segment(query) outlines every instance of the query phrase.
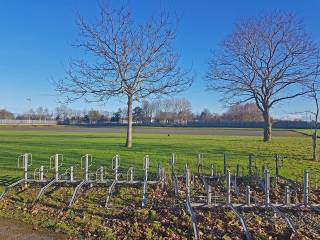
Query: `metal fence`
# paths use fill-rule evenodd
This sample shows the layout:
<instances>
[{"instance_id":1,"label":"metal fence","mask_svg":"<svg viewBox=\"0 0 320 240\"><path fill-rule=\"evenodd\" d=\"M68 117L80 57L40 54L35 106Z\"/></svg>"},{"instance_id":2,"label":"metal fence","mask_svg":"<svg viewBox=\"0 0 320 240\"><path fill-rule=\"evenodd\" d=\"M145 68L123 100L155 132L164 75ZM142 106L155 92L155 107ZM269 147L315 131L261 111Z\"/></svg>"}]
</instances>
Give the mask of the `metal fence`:
<instances>
[{"instance_id":1,"label":"metal fence","mask_svg":"<svg viewBox=\"0 0 320 240\"><path fill-rule=\"evenodd\" d=\"M57 125L58 122L54 120L45 120L47 119L41 120L25 120L7 119L0 119L0 125Z\"/></svg>"}]
</instances>

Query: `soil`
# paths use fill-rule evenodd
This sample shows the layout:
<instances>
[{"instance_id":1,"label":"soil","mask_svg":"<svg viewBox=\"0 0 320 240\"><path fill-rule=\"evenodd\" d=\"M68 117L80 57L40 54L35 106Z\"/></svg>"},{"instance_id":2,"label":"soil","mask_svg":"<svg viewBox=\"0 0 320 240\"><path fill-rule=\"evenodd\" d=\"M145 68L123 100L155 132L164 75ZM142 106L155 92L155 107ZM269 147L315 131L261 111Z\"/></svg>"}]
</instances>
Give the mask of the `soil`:
<instances>
[{"instance_id":1,"label":"soil","mask_svg":"<svg viewBox=\"0 0 320 240\"><path fill-rule=\"evenodd\" d=\"M40 229L38 229L31 225L24 223L15 220L3 218L0 218L0 239L13 240L59 240L66 239L63 234L53 233L46 230Z\"/></svg>"}]
</instances>

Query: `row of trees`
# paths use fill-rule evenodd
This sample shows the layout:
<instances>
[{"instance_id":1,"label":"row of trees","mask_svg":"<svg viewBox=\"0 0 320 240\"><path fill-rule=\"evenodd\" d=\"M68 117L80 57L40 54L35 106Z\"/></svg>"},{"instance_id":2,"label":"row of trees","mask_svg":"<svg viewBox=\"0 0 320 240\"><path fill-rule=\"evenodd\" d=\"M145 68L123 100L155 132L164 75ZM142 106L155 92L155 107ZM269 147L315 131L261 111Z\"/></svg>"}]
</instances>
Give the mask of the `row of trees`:
<instances>
[{"instance_id":1,"label":"row of trees","mask_svg":"<svg viewBox=\"0 0 320 240\"><path fill-rule=\"evenodd\" d=\"M151 101L144 101L141 106L133 107L133 122L137 123L146 124L154 122L171 123L178 123L183 124L190 120L197 121L215 121L219 120L252 121L259 121L263 120L261 114L255 105L252 103L243 104L232 106L225 112L221 114L211 113L208 109L204 109L201 113L193 113L192 110L191 104L187 99L181 98L183 99L167 99ZM93 109L89 110L77 110L64 106L58 106L51 114L47 108L40 107L35 110L32 109L24 113L15 115L7 110L4 109L0 110L0 119L15 119L46 120L71 121L91 123L95 123L98 121L122 122L127 121L127 110L121 108L114 112L102 111Z\"/></svg>"},{"instance_id":2,"label":"row of trees","mask_svg":"<svg viewBox=\"0 0 320 240\"><path fill-rule=\"evenodd\" d=\"M101 2L100 7L100 13L95 22L89 23L80 16L77 22L79 29L79 39L74 45L85 53L86 58L72 59L64 79L56 82L57 91L64 96L66 102L74 101L83 98L87 101L104 102L114 97L123 97L127 99L126 115L128 122L126 144L127 148L132 146L132 125L134 114L138 117L147 106L133 110L134 102L140 102L152 96L173 95L185 90L193 83L193 75L190 70L183 69L179 64L179 54L172 47L177 28L175 22L167 13L162 13L144 22L136 22L130 10L127 6L115 9ZM312 92L318 91L318 81L320 61L319 46L306 30L301 20L293 13L282 11L276 11L250 18L243 18L235 24L234 31L223 40L219 49L213 52L208 64L208 70L206 76L207 90L218 91L224 96L223 101L227 104L253 103L260 112L265 123L264 134L264 141L270 141L272 137L272 124L271 109L281 102L301 96L308 96ZM158 112L159 118L164 119L178 118L182 121L189 117L190 112L186 109L172 109L177 106L163 104L163 109ZM203 111L202 118L208 118L209 114ZM251 114L256 115L255 110Z\"/></svg>"}]
</instances>

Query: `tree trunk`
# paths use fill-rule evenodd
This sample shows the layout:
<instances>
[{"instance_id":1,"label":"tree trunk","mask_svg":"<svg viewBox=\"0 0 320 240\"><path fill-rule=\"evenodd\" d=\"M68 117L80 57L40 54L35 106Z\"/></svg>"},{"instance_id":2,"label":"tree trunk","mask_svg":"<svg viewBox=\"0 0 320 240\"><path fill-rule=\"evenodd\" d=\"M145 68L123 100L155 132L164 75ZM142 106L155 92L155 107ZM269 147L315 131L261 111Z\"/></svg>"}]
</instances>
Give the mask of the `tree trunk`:
<instances>
[{"instance_id":1,"label":"tree trunk","mask_svg":"<svg viewBox=\"0 0 320 240\"><path fill-rule=\"evenodd\" d=\"M266 110L263 114L264 122L264 141L266 142L271 141L272 137L272 124L271 117L269 111L270 110Z\"/></svg>"},{"instance_id":2,"label":"tree trunk","mask_svg":"<svg viewBox=\"0 0 320 240\"><path fill-rule=\"evenodd\" d=\"M317 161L317 132L315 131L312 136L313 146L313 160L316 161Z\"/></svg>"},{"instance_id":3,"label":"tree trunk","mask_svg":"<svg viewBox=\"0 0 320 240\"><path fill-rule=\"evenodd\" d=\"M133 101L132 96L128 96L128 100L127 105L128 105L127 116L128 120L127 131L126 146L127 148L131 148L132 146L132 125L133 113L132 109Z\"/></svg>"}]
</instances>

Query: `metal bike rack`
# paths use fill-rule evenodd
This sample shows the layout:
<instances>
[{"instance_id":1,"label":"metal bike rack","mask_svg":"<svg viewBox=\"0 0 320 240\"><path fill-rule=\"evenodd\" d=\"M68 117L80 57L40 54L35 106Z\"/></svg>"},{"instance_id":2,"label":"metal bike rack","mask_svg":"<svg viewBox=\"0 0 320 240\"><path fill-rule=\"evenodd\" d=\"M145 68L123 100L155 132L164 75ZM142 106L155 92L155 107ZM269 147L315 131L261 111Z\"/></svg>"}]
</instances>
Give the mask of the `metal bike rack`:
<instances>
[{"instance_id":1,"label":"metal bike rack","mask_svg":"<svg viewBox=\"0 0 320 240\"><path fill-rule=\"evenodd\" d=\"M38 177L39 179L39 181L42 182L44 181L44 166L40 166L40 168L36 168L34 171L34 179L35 181Z\"/></svg>"},{"instance_id":2,"label":"metal bike rack","mask_svg":"<svg viewBox=\"0 0 320 240\"><path fill-rule=\"evenodd\" d=\"M28 167L32 166L32 154L30 153L24 153L19 156L17 162L17 166L19 169L23 169L23 178L17 181L6 187L5 186L5 190L1 193L0 198L0 200L4 198L7 193L14 187L23 183L25 184L25 188L26 187L28 182L31 181L28 177Z\"/></svg>"},{"instance_id":3,"label":"metal bike rack","mask_svg":"<svg viewBox=\"0 0 320 240\"><path fill-rule=\"evenodd\" d=\"M56 154L52 156L49 159L49 167L50 169L54 169L55 173L55 180L58 181L59 181L59 169L62 165L63 161L63 155L61 154ZM54 165L53 163L54 161Z\"/></svg>"},{"instance_id":4,"label":"metal bike rack","mask_svg":"<svg viewBox=\"0 0 320 240\"><path fill-rule=\"evenodd\" d=\"M84 180L87 181L89 180L89 167L93 166L92 165L93 159L91 154L87 154L81 157L81 159L80 166L82 170L83 168L84 172Z\"/></svg>"},{"instance_id":5,"label":"metal bike rack","mask_svg":"<svg viewBox=\"0 0 320 240\"><path fill-rule=\"evenodd\" d=\"M104 181L104 167L102 166L99 167L101 168L98 168L95 175L96 175L96 182L98 182L103 183Z\"/></svg>"},{"instance_id":6,"label":"metal bike rack","mask_svg":"<svg viewBox=\"0 0 320 240\"><path fill-rule=\"evenodd\" d=\"M115 179L112 183L110 187L109 188L108 193L105 204L105 208L106 208L108 207L111 200L112 194L113 191L118 180Z\"/></svg>"},{"instance_id":7,"label":"metal bike rack","mask_svg":"<svg viewBox=\"0 0 320 240\"><path fill-rule=\"evenodd\" d=\"M193 230L194 231L194 235L195 239L199 239L199 232L197 226L197 220L196 215L192 208L192 207L188 198L187 198L186 202L186 206L187 210L191 217Z\"/></svg>"},{"instance_id":8,"label":"metal bike rack","mask_svg":"<svg viewBox=\"0 0 320 240\"><path fill-rule=\"evenodd\" d=\"M203 164L204 154L202 153L198 153L198 157L197 161L198 159L197 164L198 172L199 176L201 174L203 174Z\"/></svg>"},{"instance_id":9,"label":"metal bike rack","mask_svg":"<svg viewBox=\"0 0 320 240\"><path fill-rule=\"evenodd\" d=\"M143 190L142 207L144 208L147 204L147 189L148 173L150 162L149 157L147 154L144 158L143 166L144 172L144 177Z\"/></svg>"},{"instance_id":10,"label":"metal bike rack","mask_svg":"<svg viewBox=\"0 0 320 240\"><path fill-rule=\"evenodd\" d=\"M281 211L276 207L272 204L270 204L270 205L274 212L278 214L285 220L292 231L292 232L296 232L295 228L294 228L292 223L290 219L288 218L286 214Z\"/></svg>"},{"instance_id":11,"label":"metal bike rack","mask_svg":"<svg viewBox=\"0 0 320 240\"><path fill-rule=\"evenodd\" d=\"M76 187L71 198L69 202L69 205L67 206L71 207L75 200L77 192L87 183L87 180L82 180Z\"/></svg>"},{"instance_id":12,"label":"metal bike rack","mask_svg":"<svg viewBox=\"0 0 320 240\"><path fill-rule=\"evenodd\" d=\"M134 182L135 168L134 167L130 167L127 172L127 182L132 183Z\"/></svg>"},{"instance_id":13,"label":"metal bike rack","mask_svg":"<svg viewBox=\"0 0 320 240\"><path fill-rule=\"evenodd\" d=\"M107 208L112 197L112 193L118 181L119 176L120 158L120 157L117 153L112 159L112 170L114 171L115 175L114 179L108 190L108 191L105 204L105 208Z\"/></svg>"},{"instance_id":14,"label":"metal bike rack","mask_svg":"<svg viewBox=\"0 0 320 240\"><path fill-rule=\"evenodd\" d=\"M112 158L112 170L114 170L115 176L115 180L118 180L119 174L120 161L120 157L118 154L116 155Z\"/></svg>"},{"instance_id":15,"label":"metal bike rack","mask_svg":"<svg viewBox=\"0 0 320 240\"><path fill-rule=\"evenodd\" d=\"M251 240L252 238L249 232L248 228L244 219L242 216L232 204L227 205L229 206L231 210L235 213L239 220L244 230L245 235L247 240Z\"/></svg>"},{"instance_id":16,"label":"metal bike rack","mask_svg":"<svg viewBox=\"0 0 320 240\"><path fill-rule=\"evenodd\" d=\"M172 167L172 179L174 188L175 196L178 197L178 184L176 176L174 171L174 167L176 159L176 154L174 153L172 153L171 165Z\"/></svg>"},{"instance_id":17,"label":"metal bike rack","mask_svg":"<svg viewBox=\"0 0 320 240\"><path fill-rule=\"evenodd\" d=\"M32 154L30 153L25 153L21 155L18 158L18 168L23 168L24 172L24 176L25 184L27 184L28 180L28 167L32 166Z\"/></svg>"},{"instance_id":18,"label":"metal bike rack","mask_svg":"<svg viewBox=\"0 0 320 240\"><path fill-rule=\"evenodd\" d=\"M40 191L36 197L32 204L34 204L38 201L39 201L42 196L47 189L55 183L58 181L55 179L54 179L51 181L43 187L42 187Z\"/></svg>"}]
</instances>

